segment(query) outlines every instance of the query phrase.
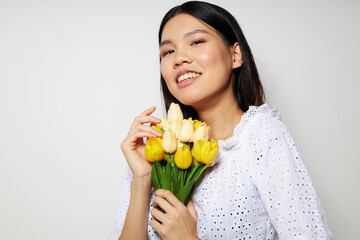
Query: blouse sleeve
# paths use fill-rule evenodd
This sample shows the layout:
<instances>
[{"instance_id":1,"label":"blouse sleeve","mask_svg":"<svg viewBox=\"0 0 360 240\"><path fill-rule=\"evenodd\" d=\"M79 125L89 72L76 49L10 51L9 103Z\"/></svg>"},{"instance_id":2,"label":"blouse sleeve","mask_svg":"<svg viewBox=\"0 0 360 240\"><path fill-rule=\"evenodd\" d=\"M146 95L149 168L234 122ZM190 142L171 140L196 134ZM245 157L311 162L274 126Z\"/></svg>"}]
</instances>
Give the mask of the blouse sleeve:
<instances>
[{"instance_id":1,"label":"blouse sleeve","mask_svg":"<svg viewBox=\"0 0 360 240\"><path fill-rule=\"evenodd\" d=\"M254 183L258 190L267 213L278 235L278 239L335 239L331 231L327 221L325 212L308 173L303 162L299 148L281 121L269 115L262 115L254 121L249 130L248 154L252 168L251 176Z\"/></svg>"},{"instance_id":2,"label":"blouse sleeve","mask_svg":"<svg viewBox=\"0 0 360 240\"><path fill-rule=\"evenodd\" d=\"M119 237L122 231L122 230L124 223L130 200L130 185L132 178L132 174L130 169L127 164L125 164L120 184L120 189L117 206L116 214L111 233L109 239L112 240L118 240Z\"/></svg>"}]
</instances>

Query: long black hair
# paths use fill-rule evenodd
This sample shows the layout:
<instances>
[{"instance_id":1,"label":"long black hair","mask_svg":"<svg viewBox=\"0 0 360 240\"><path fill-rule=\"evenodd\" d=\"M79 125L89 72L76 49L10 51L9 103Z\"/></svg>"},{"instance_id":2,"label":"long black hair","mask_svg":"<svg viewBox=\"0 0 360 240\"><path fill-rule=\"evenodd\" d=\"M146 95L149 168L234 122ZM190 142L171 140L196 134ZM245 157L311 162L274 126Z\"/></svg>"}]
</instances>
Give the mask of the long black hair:
<instances>
[{"instance_id":1,"label":"long black hair","mask_svg":"<svg viewBox=\"0 0 360 240\"><path fill-rule=\"evenodd\" d=\"M239 25L235 18L226 10L216 5L200 1L189 1L178 6L174 7L167 12L162 20L160 27L158 37L160 46L163 29L166 23L172 18L181 13L190 15L200 20L214 28L221 37L227 46L231 46L238 41L240 47L243 63L241 67L234 69L235 73L235 79L233 89L239 108L245 113L251 105L259 106L263 103L265 98L263 89L254 59L249 46ZM161 76L161 89L166 109L166 111L169 109L171 102L178 103L181 107L185 118L192 117L193 119L197 119L198 115L195 109L178 101L170 92L162 75Z\"/></svg>"}]
</instances>

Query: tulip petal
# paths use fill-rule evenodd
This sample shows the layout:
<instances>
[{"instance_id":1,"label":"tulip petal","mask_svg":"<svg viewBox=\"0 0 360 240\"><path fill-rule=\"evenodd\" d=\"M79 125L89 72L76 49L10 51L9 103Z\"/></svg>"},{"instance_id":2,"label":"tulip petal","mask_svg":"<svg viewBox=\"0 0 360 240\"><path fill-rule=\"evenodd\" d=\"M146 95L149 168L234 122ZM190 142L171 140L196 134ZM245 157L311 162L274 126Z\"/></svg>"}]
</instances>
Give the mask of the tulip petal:
<instances>
[{"instance_id":1,"label":"tulip petal","mask_svg":"<svg viewBox=\"0 0 360 240\"><path fill-rule=\"evenodd\" d=\"M161 139L156 137L150 137L147 142L145 146L145 156L147 160L151 162L163 160L165 155L164 156L164 151L162 146L161 145Z\"/></svg>"},{"instance_id":2,"label":"tulip petal","mask_svg":"<svg viewBox=\"0 0 360 240\"><path fill-rule=\"evenodd\" d=\"M183 119L183 114L181 110L180 105L175 103L171 103L168 111L168 118L170 121L174 120L178 120L182 121Z\"/></svg>"},{"instance_id":3,"label":"tulip petal","mask_svg":"<svg viewBox=\"0 0 360 240\"><path fill-rule=\"evenodd\" d=\"M183 145L182 147L177 149L174 156L174 161L176 166L182 169L186 169L189 168L192 163L192 156L190 151L190 147L187 145Z\"/></svg>"},{"instance_id":4,"label":"tulip petal","mask_svg":"<svg viewBox=\"0 0 360 240\"><path fill-rule=\"evenodd\" d=\"M193 135L194 131L194 125L192 120L188 119L184 119L182 122L182 124L179 131L178 137L181 142L189 142L191 139Z\"/></svg>"},{"instance_id":5,"label":"tulip petal","mask_svg":"<svg viewBox=\"0 0 360 240\"><path fill-rule=\"evenodd\" d=\"M169 130L164 132L162 142L161 144L163 148L166 153L170 153L171 154L175 152L177 148L177 144L176 137L173 131L171 130Z\"/></svg>"},{"instance_id":6,"label":"tulip petal","mask_svg":"<svg viewBox=\"0 0 360 240\"><path fill-rule=\"evenodd\" d=\"M192 150L192 154L194 158L197 162L201 161L201 148L203 144L203 141L202 140L198 140L194 142Z\"/></svg>"}]
</instances>

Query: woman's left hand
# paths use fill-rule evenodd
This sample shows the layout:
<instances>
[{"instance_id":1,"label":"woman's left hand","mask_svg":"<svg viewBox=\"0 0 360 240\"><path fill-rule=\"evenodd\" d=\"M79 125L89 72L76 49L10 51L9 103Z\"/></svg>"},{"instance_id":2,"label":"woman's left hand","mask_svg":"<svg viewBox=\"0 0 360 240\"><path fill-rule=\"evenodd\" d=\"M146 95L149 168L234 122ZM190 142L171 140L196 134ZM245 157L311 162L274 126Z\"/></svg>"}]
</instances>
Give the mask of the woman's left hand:
<instances>
[{"instance_id":1,"label":"woman's left hand","mask_svg":"<svg viewBox=\"0 0 360 240\"><path fill-rule=\"evenodd\" d=\"M153 207L151 211L152 218L149 224L160 234L161 238L165 240L186 239L198 239L196 231L197 229L197 214L195 210L194 206L191 199L186 206L181 202L168 190L159 189L154 193L155 197L152 203ZM160 210L161 208L165 213Z\"/></svg>"}]
</instances>

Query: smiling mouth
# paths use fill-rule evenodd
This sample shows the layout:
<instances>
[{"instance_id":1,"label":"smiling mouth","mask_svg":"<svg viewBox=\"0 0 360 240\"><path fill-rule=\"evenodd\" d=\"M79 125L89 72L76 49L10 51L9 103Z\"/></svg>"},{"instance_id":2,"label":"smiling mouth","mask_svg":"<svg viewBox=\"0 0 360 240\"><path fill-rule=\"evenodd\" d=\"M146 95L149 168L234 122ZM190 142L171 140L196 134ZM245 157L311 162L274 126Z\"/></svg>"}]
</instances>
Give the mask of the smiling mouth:
<instances>
[{"instance_id":1,"label":"smiling mouth","mask_svg":"<svg viewBox=\"0 0 360 240\"><path fill-rule=\"evenodd\" d=\"M199 76L201 75L199 73L191 72L189 73L187 73L182 75L178 77L177 82L180 83L187 80L198 77Z\"/></svg>"}]
</instances>

